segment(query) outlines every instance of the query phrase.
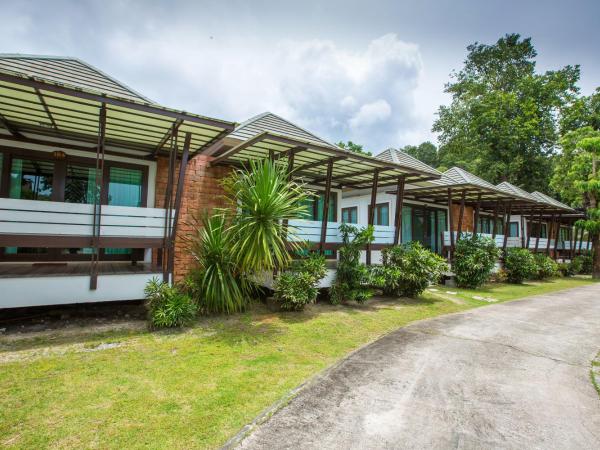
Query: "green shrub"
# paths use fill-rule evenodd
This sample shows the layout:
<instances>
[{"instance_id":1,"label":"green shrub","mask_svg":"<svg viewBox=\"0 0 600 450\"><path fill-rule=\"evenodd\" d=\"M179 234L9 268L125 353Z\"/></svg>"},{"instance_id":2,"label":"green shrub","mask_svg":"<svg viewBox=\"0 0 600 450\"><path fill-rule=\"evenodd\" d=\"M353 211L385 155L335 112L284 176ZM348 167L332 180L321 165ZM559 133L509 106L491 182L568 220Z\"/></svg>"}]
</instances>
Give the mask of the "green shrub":
<instances>
[{"instance_id":1,"label":"green shrub","mask_svg":"<svg viewBox=\"0 0 600 450\"><path fill-rule=\"evenodd\" d=\"M581 269L580 273L583 274L592 274L593 268L593 257L590 255L580 255L574 258L575 259L579 259L581 262Z\"/></svg>"},{"instance_id":2,"label":"green shrub","mask_svg":"<svg viewBox=\"0 0 600 450\"><path fill-rule=\"evenodd\" d=\"M495 283L504 283L506 282L508 278L506 270L503 268L499 268L499 269L491 274L490 278L490 282Z\"/></svg>"},{"instance_id":3,"label":"green shrub","mask_svg":"<svg viewBox=\"0 0 600 450\"><path fill-rule=\"evenodd\" d=\"M485 236L474 235L476 236L459 239L456 244L455 249L452 270L456 276L456 282L459 287L476 288L484 284L489 280L500 252L494 240Z\"/></svg>"},{"instance_id":4,"label":"green shrub","mask_svg":"<svg viewBox=\"0 0 600 450\"><path fill-rule=\"evenodd\" d=\"M551 258L541 253L538 253L534 255L536 267L535 279L542 280L558 276L559 272L559 268L557 263Z\"/></svg>"},{"instance_id":5,"label":"green shrub","mask_svg":"<svg viewBox=\"0 0 600 450\"><path fill-rule=\"evenodd\" d=\"M425 248L417 241L384 249L382 253L383 260L382 265L373 269L378 287L382 288L385 295L415 297L420 295L430 283L438 282L442 275L447 269L447 264L442 257Z\"/></svg>"},{"instance_id":6,"label":"green shrub","mask_svg":"<svg viewBox=\"0 0 600 450\"><path fill-rule=\"evenodd\" d=\"M190 296L179 291L175 286L171 286L167 283L161 281L155 277L148 282L145 288L146 304L150 323L153 328L160 328L181 327L187 325L193 321L196 315L198 309L196 304Z\"/></svg>"},{"instance_id":7,"label":"green shrub","mask_svg":"<svg viewBox=\"0 0 600 450\"><path fill-rule=\"evenodd\" d=\"M572 271L572 266L568 263L563 263L558 263L558 270L562 277L569 277L574 275Z\"/></svg>"},{"instance_id":8,"label":"green shrub","mask_svg":"<svg viewBox=\"0 0 600 450\"><path fill-rule=\"evenodd\" d=\"M569 266L570 272L574 275L580 274L584 272L584 256L577 256L570 261ZM591 269L590 272L588 273L591 273Z\"/></svg>"},{"instance_id":9,"label":"green shrub","mask_svg":"<svg viewBox=\"0 0 600 450\"><path fill-rule=\"evenodd\" d=\"M537 267L535 259L532 253L528 249L520 248L509 248L506 253L504 264L507 274L507 278L510 283L520 284L525 280L532 278L537 273Z\"/></svg>"},{"instance_id":10,"label":"green shrub","mask_svg":"<svg viewBox=\"0 0 600 450\"><path fill-rule=\"evenodd\" d=\"M306 304L315 302L318 294L318 288L319 282L326 274L325 257L316 253L313 253L301 260L293 262L291 270L280 274L274 279L274 298L280 305L282 309L296 311L302 310Z\"/></svg>"},{"instance_id":11,"label":"green shrub","mask_svg":"<svg viewBox=\"0 0 600 450\"><path fill-rule=\"evenodd\" d=\"M336 277L331 289L330 295L330 299L333 304L338 304L345 301L355 301L360 303L364 302L372 296L372 290L368 287L370 276L369 270L365 265L360 263L360 250L367 244L372 242L374 238L374 230L372 226L360 229L352 225L343 223L339 228L342 238L342 245L339 250L339 259L337 267Z\"/></svg>"}]
</instances>

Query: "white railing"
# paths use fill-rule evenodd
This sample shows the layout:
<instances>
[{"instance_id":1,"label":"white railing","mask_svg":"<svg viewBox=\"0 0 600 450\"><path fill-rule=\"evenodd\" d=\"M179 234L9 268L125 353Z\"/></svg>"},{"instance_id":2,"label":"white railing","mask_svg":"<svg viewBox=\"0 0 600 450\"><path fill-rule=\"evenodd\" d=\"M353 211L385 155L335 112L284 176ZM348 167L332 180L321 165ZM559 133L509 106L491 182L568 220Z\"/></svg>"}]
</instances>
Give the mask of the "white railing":
<instances>
[{"instance_id":1,"label":"white railing","mask_svg":"<svg viewBox=\"0 0 600 450\"><path fill-rule=\"evenodd\" d=\"M93 236L93 204L81 204L0 198L0 234L38 235L85 236ZM148 238L160 238L164 237L165 218L166 210L158 208L144 208L102 205L100 235L107 237Z\"/></svg>"},{"instance_id":2,"label":"white railing","mask_svg":"<svg viewBox=\"0 0 600 450\"><path fill-rule=\"evenodd\" d=\"M507 237L507 247L511 248L514 247L522 247L521 237ZM446 231L442 233L443 235L444 244L443 245L447 247L451 245L450 238L450 232ZM504 235L499 235L497 234L494 239L498 247L503 247L504 241ZM493 234L477 233L481 236L492 238ZM473 234L464 232L462 234L463 238L469 237ZM458 236L458 232L453 232L455 243Z\"/></svg>"},{"instance_id":3,"label":"white railing","mask_svg":"<svg viewBox=\"0 0 600 450\"><path fill-rule=\"evenodd\" d=\"M314 242L320 242L321 234L321 229L322 221L293 220L289 222L290 228L294 230L295 236L292 240ZM394 226L386 226L374 225L374 244L393 244L394 236ZM342 238L339 230L340 222L328 222L327 226L325 243L342 243Z\"/></svg>"}]
</instances>

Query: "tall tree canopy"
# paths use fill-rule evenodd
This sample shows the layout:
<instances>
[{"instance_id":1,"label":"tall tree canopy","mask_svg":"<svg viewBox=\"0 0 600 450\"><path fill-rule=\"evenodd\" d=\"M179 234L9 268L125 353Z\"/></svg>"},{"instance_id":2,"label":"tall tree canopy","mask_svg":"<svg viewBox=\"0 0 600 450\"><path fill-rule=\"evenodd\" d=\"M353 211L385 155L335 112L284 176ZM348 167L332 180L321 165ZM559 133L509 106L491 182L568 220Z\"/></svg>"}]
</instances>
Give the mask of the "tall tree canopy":
<instances>
[{"instance_id":1,"label":"tall tree canopy","mask_svg":"<svg viewBox=\"0 0 600 450\"><path fill-rule=\"evenodd\" d=\"M559 70L539 74L535 72L535 59L537 54L529 38L522 39L519 34L508 34L492 45L476 43L468 46L468 56L461 71L453 73L451 82L446 85L445 91L453 96L450 106L441 106L432 130L440 133L439 165L447 167L458 165L494 183L508 181L529 190L547 191L552 167L552 161L559 134L558 120L562 109L573 103L578 92L579 66L567 66Z\"/></svg>"},{"instance_id":2,"label":"tall tree canopy","mask_svg":"<svg viewBox=\"0 0 600 450\"><path fill-rule=\"evenodd\" d=\"M435 168L439 166L438 155L438 150L436 146L429 141L426 141L417 146L411 145L407 145L400 149L406 153Z\"/></svg>"},{"instance_id":3,"label":"tall tree canopy","mask_svg":"<svg viewBox=\"0 0 600 450\"><path fill-rule=\"evenodd\" d=\"M341 141L337 143L337 146L343 149L351 151L357 153L367 155L371 155L371 152L363 149L363 145L354 143L355 142L350 141L346 142Z\"/></svg>"}]
</instances>

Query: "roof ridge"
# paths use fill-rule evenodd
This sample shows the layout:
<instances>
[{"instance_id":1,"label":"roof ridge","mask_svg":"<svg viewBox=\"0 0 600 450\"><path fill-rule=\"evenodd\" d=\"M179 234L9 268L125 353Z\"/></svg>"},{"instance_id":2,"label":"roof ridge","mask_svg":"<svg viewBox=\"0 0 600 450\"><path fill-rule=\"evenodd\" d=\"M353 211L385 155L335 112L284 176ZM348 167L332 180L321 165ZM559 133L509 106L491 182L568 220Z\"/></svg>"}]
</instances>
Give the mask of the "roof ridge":
<instances>
[{"instance_id":1,"label":"roof ridge","mask_svg":"<svg viewBox=\"0 0 600 450\"><path fill-rule=\"evenodd\" d=\"M415 157L411 155L404 151L394 147L390 147L373 156L378 159L382 159L380 156L389 151L392 161L397 164L403 164L398 157L398 153L402 155L410 160L426 167L428 171L437 174L442 175L442 173Z\"/></svg>"}]
</instances>

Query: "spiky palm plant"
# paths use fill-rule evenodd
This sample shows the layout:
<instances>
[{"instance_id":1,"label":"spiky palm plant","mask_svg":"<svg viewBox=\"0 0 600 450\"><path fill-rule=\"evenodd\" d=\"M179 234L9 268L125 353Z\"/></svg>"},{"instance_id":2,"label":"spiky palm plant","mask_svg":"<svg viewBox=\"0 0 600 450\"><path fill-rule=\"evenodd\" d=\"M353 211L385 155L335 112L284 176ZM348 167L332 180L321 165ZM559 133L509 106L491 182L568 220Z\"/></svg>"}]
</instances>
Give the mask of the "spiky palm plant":
<instances>
[{"instance_id":1,"label":"spiky palm plant","mask_svg":"<svg viewBox=\"0 0 600 450\"><path fill-rule=\"evenodd\" d=\"M291 260L289 250L286 246L286 241L296 242L294 227L286 226L285 221L304 217L306 213L304 203L308 196L303 186L291 180L285 166L267 159L262 161L251 161L246 169L234 171L224 182L225 189L232 203L231 210L236 212L231 219L231 231L234 238L232 250L237 259L239 267L243 272L255 274L287 266Z\"/></svg>"},{"instance_id":2,"label":"spiky palm plant","mask_svg":"<svg viewBox=\"0 0 600 450\"><path fill-rule=\"evenodd\" d=\"M197 234L191 239L190 246L191 253L198 263L198 268L191 272L187 284L192 286L193 295L197 300L203 313L232 313L241 311L245 308L251 297L251 285L240 271L234 253L232 235L228 228L225 216L221 211L212 216L205 215L197 221L201 222L201 226L197 228Z\"/></svg>"}]
</instances>

